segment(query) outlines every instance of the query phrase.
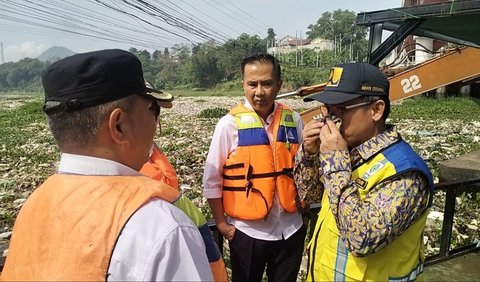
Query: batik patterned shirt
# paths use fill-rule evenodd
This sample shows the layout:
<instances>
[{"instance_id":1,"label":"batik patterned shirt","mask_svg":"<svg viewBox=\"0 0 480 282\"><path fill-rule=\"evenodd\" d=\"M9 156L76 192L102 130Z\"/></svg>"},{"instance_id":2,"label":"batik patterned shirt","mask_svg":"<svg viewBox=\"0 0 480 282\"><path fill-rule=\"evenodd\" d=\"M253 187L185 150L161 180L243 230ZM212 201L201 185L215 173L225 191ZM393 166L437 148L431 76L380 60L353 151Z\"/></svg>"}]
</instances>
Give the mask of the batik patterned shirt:
<instances>
[{"instance_id":1,"label":"batik patterned shirt","mask_svg":"<svg viewBox=\"0 0 480 282\"><path fill-rule=\"evenodd\" d=\"M358 191L359 187L351 179L352 167L357 167L383 149L393 144L401 138L394 126L388 126L388 130L367 141L350 151L344 150L332 151L324 154L320 153L310 156L304 153L302 144L296 155L294 171L294 177L301 199L308 203L320 203L325 189L338 229L345 244L353 256L363 256L376 252L386 246L405 231L428 207L428 184L422 173L418 171L410 171L396 176L373 187L362 201Z\"/></svg>"}]
</instances>

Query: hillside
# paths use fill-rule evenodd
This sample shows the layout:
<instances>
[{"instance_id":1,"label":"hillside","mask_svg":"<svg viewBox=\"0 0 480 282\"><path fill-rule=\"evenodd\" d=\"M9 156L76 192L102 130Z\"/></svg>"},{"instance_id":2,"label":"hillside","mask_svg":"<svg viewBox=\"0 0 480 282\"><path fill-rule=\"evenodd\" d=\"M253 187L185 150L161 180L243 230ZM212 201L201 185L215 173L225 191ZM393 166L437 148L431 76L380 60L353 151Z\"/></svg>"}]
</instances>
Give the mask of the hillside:
<instances>
[{"instance_id":1,"label":"hillside","mask_svg":"<svg viewBox=\"0 0 480 282\"><path fill-rule=\"evenodd\" d=\"M45 62L46 61L56 58L64 58L75 54L76 53L66 47L58 46L54 46L44 51L39 57L38 55L38 59Z\"/></svg>"}]
</instances>

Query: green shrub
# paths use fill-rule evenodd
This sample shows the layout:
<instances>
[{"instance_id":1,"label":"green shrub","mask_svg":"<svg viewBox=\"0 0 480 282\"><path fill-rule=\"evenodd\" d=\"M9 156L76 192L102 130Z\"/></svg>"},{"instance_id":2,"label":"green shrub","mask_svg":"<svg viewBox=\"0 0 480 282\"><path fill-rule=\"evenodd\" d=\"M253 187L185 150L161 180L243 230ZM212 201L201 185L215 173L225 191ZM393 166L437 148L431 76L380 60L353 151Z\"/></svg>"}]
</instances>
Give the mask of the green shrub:
<instances>
[{"instance_id":1,"label":"green shrub","mask_svg":"<svg viewBox=\"0 0 480 282\"><path fill-rule=\"evenodd\" d=\"M198 117L203 118L220 118L227 114L229 110L224 108L208 108L210 109L205 109L201 111L198 115Z\"/></svg>"},{"instance_id":2,"label":"green shrub","mask_svg":"<svg viewBox=\"0 0 480 282\"><path fill-rule=\"evenodd\" d=\"M230 81L219 83L215 86L213 90L220 91L220 92L231 91L243 91L242 85L240 81L238 80L233 80L235 81Z\"/></svg>"}]
</instances>

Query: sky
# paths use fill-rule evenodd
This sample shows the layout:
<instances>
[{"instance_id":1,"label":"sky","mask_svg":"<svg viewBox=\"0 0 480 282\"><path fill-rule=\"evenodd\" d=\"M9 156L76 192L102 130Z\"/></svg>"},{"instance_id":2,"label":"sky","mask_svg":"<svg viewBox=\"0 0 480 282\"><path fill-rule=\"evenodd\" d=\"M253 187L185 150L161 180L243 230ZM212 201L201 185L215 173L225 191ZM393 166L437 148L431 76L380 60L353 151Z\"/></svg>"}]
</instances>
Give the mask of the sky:
<instances>
[{"instance_id":1,"label":"sky","mask_svg":"<svg viewBox=\"0 0 480 282\"><path fill-rule=\"evenodd\" d=\"M113 48L117 48L127 50L132 47L151 52L178 44L189 45L213 39L221 44L229 39L236 38L241 34L257 35L262 38L266 37L268 28L273 28L277 39L287 35L305 38L309 25L314 24L324 12L331 12L338 9L354 11L355 13L397 8L402 5L402 0L339 0L335 1L313 0L143 0L150 6L140 6L139 1L131 0L124 1L116 0L0 0L0 42L3 47L3 58L0 62L14 62L26 57L35 58L50 47L63 46L77 53Z\"/></svg>"}]
</instances>

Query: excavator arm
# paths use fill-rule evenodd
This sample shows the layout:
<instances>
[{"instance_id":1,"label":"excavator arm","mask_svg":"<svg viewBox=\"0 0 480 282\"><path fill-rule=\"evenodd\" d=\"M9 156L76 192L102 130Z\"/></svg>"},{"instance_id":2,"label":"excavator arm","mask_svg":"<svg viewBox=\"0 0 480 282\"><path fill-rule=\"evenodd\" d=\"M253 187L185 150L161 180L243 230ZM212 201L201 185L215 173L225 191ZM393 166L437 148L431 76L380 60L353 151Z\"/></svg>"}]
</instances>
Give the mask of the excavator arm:
<instances>
[{"instance_id":1,"label":"excavator arm","mask_svg":"<svg viewBox=\"0 0 480 282\"><path fill-rule=\"evenodd\" d=\"M480 65L478 61L480 57L480 49L469 47L465 47L452 50L432 59L426 61L389 78L390 82L390 101L396 101L422 94L441 87L458 82L464 82L472 80L480 76Z\"/></svg>"},{"instance_id":2,"label":"excavator arm","mask_svg":"<svg viewBox=\"0 0 480 282\"><path fill-rule=\"evenodd\" d=\"M455 83L472 81L480 78L480 64L478 61L480 57L480 49L469 47L464 47L451 50L431 59L407 69L393 76L389 77L390 85L390 99L392 102L419 95L438 88ZM301 87L295 91L278 95L276 99L297 95L302 97L310 94L319 92L324 90L326 83L316 85ZM308 123L314 116L320 114L320 105L300 113L304 124Z\"/></svg>"}]
</instances>

